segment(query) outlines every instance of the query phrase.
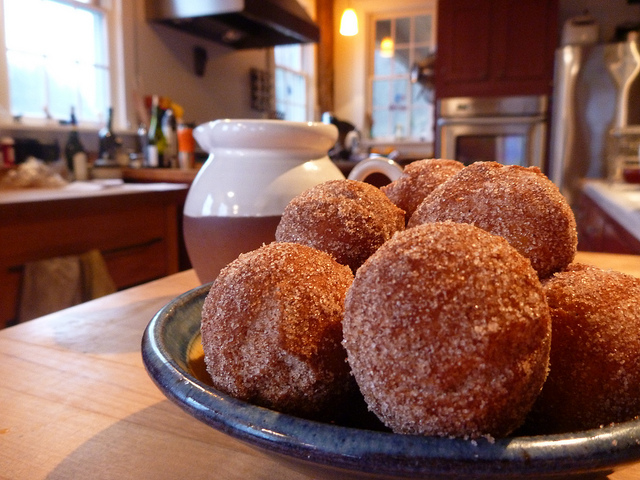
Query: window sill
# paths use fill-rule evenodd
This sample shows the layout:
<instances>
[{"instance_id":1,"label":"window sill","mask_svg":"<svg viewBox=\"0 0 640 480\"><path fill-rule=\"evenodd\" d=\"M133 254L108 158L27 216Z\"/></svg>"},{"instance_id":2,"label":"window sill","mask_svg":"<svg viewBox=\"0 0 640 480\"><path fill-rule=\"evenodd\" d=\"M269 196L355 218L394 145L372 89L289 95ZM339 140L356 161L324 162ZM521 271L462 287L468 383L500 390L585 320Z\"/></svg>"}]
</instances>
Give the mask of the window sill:
<instances>
[{"instance_id":1,"label":"window sill","mask_svg":"<svg viewBox=\"0 0 640 480\"><path fill-rule=\"evenodd\" d=\"M412 140L392 140L386 141L380 140L362 139L362 147L372 153L378 153L384 155L388 155L393 152L397 152L399 158L409 158L413 159L432 158L434 154L434 146L432 142Z\"/></svg>"},{"instance_id":2,"label":"window sill","mask_svg":"<svg viewBox=\"0 0 640 480\"><path fill-rule=\"evenodd\" d=\"M43 121L28 121L20 122L8 120L0 120L0 131L10 134L15 132L22 133L28 132L39 133L47 132L54 133L64 133L71 131L71 126L67 124L60 124L57 120ZM95 133L96 135L103 125L93 124L81 124L77 126L80 133ZM123 130L118 130L117 133L123 135L136 135L137 131L133 129L125 129Z\"/></svg>"}]
</instances>

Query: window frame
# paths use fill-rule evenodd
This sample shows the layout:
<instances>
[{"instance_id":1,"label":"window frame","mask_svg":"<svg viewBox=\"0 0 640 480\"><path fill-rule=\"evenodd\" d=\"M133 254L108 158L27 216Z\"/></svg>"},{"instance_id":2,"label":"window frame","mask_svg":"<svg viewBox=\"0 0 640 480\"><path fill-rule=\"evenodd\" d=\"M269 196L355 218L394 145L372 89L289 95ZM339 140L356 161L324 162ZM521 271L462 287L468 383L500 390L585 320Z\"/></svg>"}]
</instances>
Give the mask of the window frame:
<instances>
[{"instance_id":1,"label":"window frame","mask_svg":"<svg viewBox=\"0 0 640 480\"><path fill-rule=\"evenodd\" d=\"M372 123L374 109L373 100L373 86L375 80L384 78L395 80L406 78L408 82L409 95L407 99L409 105L408 110L413 110L414 101L413 94L413 84L411 80L411 68L413 64L409 65L409 71L404 76L391 75L375 76L375 58L377 46L376 41L376 22L380 21L411 17L413 26L415 22L415 16L426 15L431 17L432 26L427 46L433 51L437 49L436 23L437 19L435 7L429 6L424 7L415 7L406 9L390 10L371 12L368 17L367 43L366 88L366 106L367 116ZM422 137L412 136L411 114L407 112L408 120L407 131L399 137L393 132L385 136L373 137L373 129L371 124L369 140L373 142L391 142L395 143L404 142L408 143L430 141ZM412 56L416 49L423 47L422 43L417 45L412 37L408 45ZM429 100L430 106L418 107L433 111L435 107L433 96Z\"/></svg>"},{"instance_id":2,"label":"window frame","mask_svg":"<svg viewBox=\"0 0 640 480\"><path fill-rule=\"evenodd\" d=\"M126 32L133 29L126 24L126 16L123 11L123 5L127 0L91 0L87 2L72 0L50 0L76 7L93 10L98 10L104 14L106 42L106 55L109 72L109 88L111 104L114 108L114 130L124 130L130 127L129 117L131 118L128 106L125 73L127 61L124 54L124 46L127 42ZM23 117L19 122L15 121L11 113L9 84L4 22L4 0L0 0L0 57L0 128L15 129L53 129L64 128L59 126L59 120L67 120L56 118L51 119L32 117ZM79 129L93 130L101 128L106 120L107 112L106 110L98 121L79 121Z\"/></svg>"},{"instance_id":3,"label":"window frame","mask_svg":"<svg viewBox=\"0 0 640 480\"><path fill-rule=\"evenodd\" d=\"M294 44L300 48L300 71L288 65L280 65L276 63L275 46L273 50L273 88L274 110L277 114L281 113L277 110L278 103L276 82L278 77L276 73L277 69L281 69L294 74L300 75L304 78L306 99L305 109L305 121L312 121L315 116L315 105L316 103L314 95L317 91L314 87L315 81L315 46L312 44ZM282 45L286 47L291 45Z\"/></svg>"}]
</instances>

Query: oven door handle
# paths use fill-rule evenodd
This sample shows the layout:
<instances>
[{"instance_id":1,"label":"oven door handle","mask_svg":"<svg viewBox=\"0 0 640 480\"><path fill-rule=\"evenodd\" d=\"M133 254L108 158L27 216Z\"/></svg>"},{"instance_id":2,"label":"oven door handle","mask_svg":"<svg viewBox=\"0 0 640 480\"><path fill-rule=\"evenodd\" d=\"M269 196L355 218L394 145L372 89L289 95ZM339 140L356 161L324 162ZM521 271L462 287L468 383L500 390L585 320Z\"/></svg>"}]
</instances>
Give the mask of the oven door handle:
<instances>
[{"instance_id":1,"label":"oven door handle","mask_svg":"<svg viewBox=\"0 0 640 480\"><path fill-rule=\"evenodd\" d=\"M546 116L509 116L507 117L468 117L460 118L442 117L437 120L437 124L440 126L455 125L487 125L510 124L533 124L546 121Z\"/></svg>"}]
</instances>

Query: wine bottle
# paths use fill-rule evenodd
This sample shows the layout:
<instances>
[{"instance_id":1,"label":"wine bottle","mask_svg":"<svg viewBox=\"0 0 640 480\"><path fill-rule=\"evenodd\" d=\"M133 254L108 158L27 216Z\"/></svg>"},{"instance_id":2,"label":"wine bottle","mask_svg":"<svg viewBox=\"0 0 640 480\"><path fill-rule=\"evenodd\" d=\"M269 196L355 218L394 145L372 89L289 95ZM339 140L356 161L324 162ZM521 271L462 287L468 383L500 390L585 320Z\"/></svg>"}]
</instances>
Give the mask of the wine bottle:
<instances>
[{"instance_id":1,"label":"wine bottle","mask_svg":"<svg viewBox=\"0 0 640 480\"><path fill-rule=\"evenodd\" d=\"M118 141L113 131L113 109L111 106L108 111L108 117L106 125L99 131L99 151L98 158L104 163L111 163L116 161Z\"/></svg>"},{"instance_id":2,"label":"wine bottle","mask_svg":"<svg viewBox=\"0 0 640 480\"><path fill-rule=\"evenodd\" d=\"M162 130L162 111L159 104L159 99L157 95L152 96L152 112L148 134L147 157L147 165L151 167L164 167L164 154L166 149L167 143L166 139Z\"/></svg>"},{"instance_id":3,"label":"wine bottle","mask_svg":"<svg viewBox=\"0 0 640 480\"><path fill-rule=\"evenodd\" d=\"M72 106L70 122L71 128L65 147L65 156L69 172L77 180L88 180L88 175L87 154L80 140L74 108Z\"/></svg>"},{"instance_id":4,"label":"wine bottle","mask_svg":"<svg viewBox=\"0 0 640 480\"><path fill-rule=\"evenodd\" d=\"M171 107L164 111L162 122L162 129L166 142L166 148L164 158L164 166L171 168L177 167L178 148L177 139L177 127L175 115Z\"/></svg>"}]
</instances>

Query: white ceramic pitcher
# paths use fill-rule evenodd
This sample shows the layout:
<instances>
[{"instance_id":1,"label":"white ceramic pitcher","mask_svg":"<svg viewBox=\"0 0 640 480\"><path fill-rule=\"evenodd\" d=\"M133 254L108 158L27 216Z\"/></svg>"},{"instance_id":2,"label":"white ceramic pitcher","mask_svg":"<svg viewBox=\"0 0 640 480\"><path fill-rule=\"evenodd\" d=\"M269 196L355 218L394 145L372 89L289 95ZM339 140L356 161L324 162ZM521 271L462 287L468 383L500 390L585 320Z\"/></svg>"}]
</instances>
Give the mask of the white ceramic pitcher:
<instances>
[{"instance_id":1,"label":"white ceramic pitcher","mask_svg":"<svg viewBox=\"0 0 640 480\"><path fill-rule=\"evenodd\" d=\"M241 253L250 251L274 240L275 231L285 207L290 200L305 190L325 181L346 178L326 154L337 140L338 132L334 125L314 122L296 122L277 120L234 120L226 119L205 123L194 129L193 134L200 146L210 154L191 185L184 207L184 237L189 258L202 283L214 280L221 268L236 258ZM393 161L381 157L359 161L348 177L352 179L362 180L372 173L383 173L393 181L401 174L402 168Z\"/></svg>"}]
</instances>

